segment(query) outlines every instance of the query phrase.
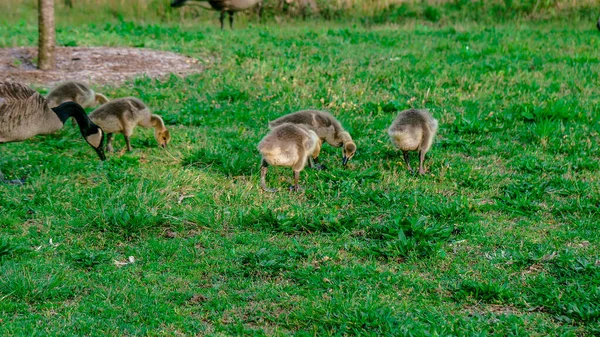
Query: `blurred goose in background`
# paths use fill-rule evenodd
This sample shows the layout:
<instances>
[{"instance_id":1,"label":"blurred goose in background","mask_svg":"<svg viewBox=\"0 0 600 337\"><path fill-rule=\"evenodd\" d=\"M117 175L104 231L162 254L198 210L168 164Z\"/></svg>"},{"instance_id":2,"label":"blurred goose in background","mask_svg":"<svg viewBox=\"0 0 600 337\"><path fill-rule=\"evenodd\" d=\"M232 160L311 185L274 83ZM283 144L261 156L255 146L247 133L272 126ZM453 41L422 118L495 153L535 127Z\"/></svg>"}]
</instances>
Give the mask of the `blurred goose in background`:
<instances>
[{"instance_id":1,"label":"blurred goose in background","mask_svg":"<svg viewBox=\"0 0 600 337\"><path fill-rule=\"evenodd\" d=\"M259 9L259 18L262 13L262 0L173 0L171 3L171 7L181 7L185 5L197 5L203 8L220 11L220 19L221 29L224 29L224 22L225 12L229 13L229 18L230 28L233 28L234 13L236 12L245 10L257 5Z\"/></svg>"},{"instance_id":2,"label":"blurred goose in background","mask_svg":"<svg viewBox=\"0 0 600 337\"><path fill-rule=\"evenodd\" d=\"M102 147L104 136L103 131L89 119L82 107L74 102L65 102L54 108L50 108L45 98L36 91L24 85L13 82L0 82L0 143L16 142L25 140L37 135L50 134L58 131L63 128L64 124L69 117L73 117L77 121L82 135L86 141L94 148L101 160L106 160ZM18 183L21 181L6 181L0 171L0 182Z\"/></svg>"}]
</instances>

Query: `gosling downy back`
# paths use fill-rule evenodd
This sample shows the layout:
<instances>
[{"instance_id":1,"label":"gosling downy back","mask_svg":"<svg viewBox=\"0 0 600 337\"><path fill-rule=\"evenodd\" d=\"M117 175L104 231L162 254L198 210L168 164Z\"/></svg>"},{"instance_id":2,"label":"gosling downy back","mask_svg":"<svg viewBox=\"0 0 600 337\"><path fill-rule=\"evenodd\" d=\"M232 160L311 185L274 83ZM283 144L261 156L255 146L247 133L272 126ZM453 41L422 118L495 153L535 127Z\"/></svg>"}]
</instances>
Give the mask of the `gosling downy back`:
<instances>
[{"instance_id":1,"label":"gosling downy back","mask_svg":"<svg viewBox=\"0 0 600 337\"><path fill-rule=\"evenodd\" d=\"M140 99L133 97L126 97L113 100L101 106L89 114L90 119L102 127L108 135L107 148L112 152L112 133L122 133L126 141L128 150L131 150L130 139L134 129L137 125L147 128L155 128L154 136L161 147L166 147L171 137L160 115L152 114L146 105Z\"/></svg>"},{"instance_id":2,"label":"gosling downy back","mask_svg":"<svg viewBox=\"0 0 600 337\"><path fill-rule=\"evenodd\" d=\"M267 171L268 165L291 167L294 173L294 189L299 190L298 182L299 178L299 173L305 166L308 161L309 156L317 154L320 149L320 142L316 133L305 126L300 124L285 123L274 128L259 142L258 149L262 156L261 173L261 187L267 191L273 191L266 188L265 178Z\"/></svg>"},{"instance_id":3,"label":"gosling downy back","mask_svg":"<svg viewBox=\"0 0 600 337\"><path fill-rule=\"evenodd\" d=\"M93 107L102 104L107 103L108 99L103 95L99 93L95 93L92 89L83 82L73 81L67 81L58 85L49 92L46 98L49 106L52 108L69 101L75 102L85 108Z\"/></svg>"},{"instance_id":4,"label":"gosling downy back","mask_svg":"<svg viewBox=\"0 0 600 337\"><path fill-rule=\"evenodd\" d=\"M305 125L316 133L321 140L335 147L343 147L343 164L346 165L349 159L353 157L356 150L356 146L348 132L344 130L339 121L333 115L328 112L316 110L302 110L297 112L291 113L278 118L270 122L269 125L272 128L281 125L285 123L289 123Z\"/></svg>"},{"instance_id":5,"label":"gosling downy back","mask_svg":"<svg viewBox=\"0 0 600 337\"><path fill-rule=\"evenodd\" d=\"M393 144L398 148L403 151L405 160L409 170L412 171L409 162L409 158L408 151L419 151L420 159L420 167L419 172L424 175L425 171L423 164L425 155L431 147L433 140L438 129L438 123L427 110L410 109L400 112L389 128L388 133Z\"/></svg>"}]
</instances>

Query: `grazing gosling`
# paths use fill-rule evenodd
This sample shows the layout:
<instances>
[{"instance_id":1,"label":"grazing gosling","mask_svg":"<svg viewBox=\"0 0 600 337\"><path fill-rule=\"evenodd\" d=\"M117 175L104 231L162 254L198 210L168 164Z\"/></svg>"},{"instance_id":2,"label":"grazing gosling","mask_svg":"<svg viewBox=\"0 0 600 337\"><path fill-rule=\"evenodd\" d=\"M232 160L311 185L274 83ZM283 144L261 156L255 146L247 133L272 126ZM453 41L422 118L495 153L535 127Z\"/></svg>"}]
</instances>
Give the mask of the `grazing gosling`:
<instances>
[{"instance_id":1,"label":"grazing gosling","mask_svg":"<svg viewBox=\"0 0 600 337\"><path fill-rule=\"evenodd\" d=\"M22 141L37 135L50 134L61 129L68 118L72 117L77 121L82 135L86 141L95 149L101 160L105 160L106 158L102 149L104 134L100 128L90 120L81 106L74 102L65 102L54 108L50 108L45 98L36 91L24 85L18 83L0 81L0 144L4 143ZM11 183L22 183L22 181L6 181L0 171L0 182Z\"/></svg>"},{"instance_id":2,"label":"grazing gosling","mask_svg":"<svg viewBox=\"0 0 600 337\"><path fill-rule=\"evenodd\" d=\"M261 165L261 178L260 185L264 191L273 192L277 190L267 188L265 179L269 165L291 167L294 173L294 184L291 188L296 191L301 190L298 184L300 171L304 168L310 156L316 157L320 150L320 142L316 133L305 126L300 124L286 123L273 128L259 143L258 149L262 156Z\"/></svg>"},{"instance_id":3,"label":"grazing gosling","mask_svg":"<svg viewBox=\"0 0 600 337\"><path fill-rule=\"evenodd\" d=\"M91 88L84 83L76 81L68 81L60 84L51 90L46 97L46 99L50 108L56 107L62 103L72 101L77 103L83 107L88 108L109 102L106 96L99 93L95 93Z\"/></svg>"},{"instance_id":4,"label":"grazing gosling","mask_svg":"<svg viewBox=\"0 0 600 337\"><path fill-rule=\"evenodd\" d=\"M409 151L419 151L419 172L422 176L426 171L423 165L426 154L431 147L433 140L438 128L438 121L432 117L430 113L425 110L410 109L400 112L387 131L393 144L398 148L403 151L403 156L409 171L413 173L412 169L409 162Z\"/></svg>"},{"instance_id":5,"label":"grazing gosling","mask_svg":"<svg viewBox=\"0 0 600 337\"><path fill-rule=\"evenodd\" d=\"M132 150L130 140L134 128L138 125L147 128L155 128L154 136L156 140L161 147L165 148L171 139L170 133L165 126L163 120L159 115L153 114L150 111L142 101L134 97L126 97L113 100L101 106L89 114L89 118L95 123L99 125L107 134L107 151L113 152L112 139L113 133L123 133L128 152Z\"/></svg>"},{"instance_id":6,"label":"grazing gosling","mask_svg":"<svg viewBox=\"0 0 600 337\"><path fill-rule=\"evenodd\" d=\"M269 123L269 127L273 128L286 123L290 123L304 125L315 132L320 139L321 143L326 142L335 147L343 147L342 155L343 154L342 162L344 166L354 155L356 151L356 146L349 133L345 131L337 119L329 113L324 111L310 110L302 110L281 117ZM316 168L324 168L324 166L318 164L318 153L313 159ZM312 167L312 163L308 164Z\"/></svg>"}]
</instances>

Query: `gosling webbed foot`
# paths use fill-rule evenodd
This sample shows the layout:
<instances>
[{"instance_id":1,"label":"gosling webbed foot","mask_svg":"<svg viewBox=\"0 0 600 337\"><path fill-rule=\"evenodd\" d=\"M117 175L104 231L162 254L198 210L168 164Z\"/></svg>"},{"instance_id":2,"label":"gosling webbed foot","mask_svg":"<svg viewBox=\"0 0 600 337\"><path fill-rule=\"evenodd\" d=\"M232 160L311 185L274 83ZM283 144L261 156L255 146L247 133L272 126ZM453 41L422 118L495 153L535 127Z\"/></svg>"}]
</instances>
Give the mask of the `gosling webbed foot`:
<instances>
[{"instance_id":1,"label":"gosling webbed foot","mask_svg":"<svg viewBox=\"0 0 600 337\"><path fill-rule=\"evenodd\" d=\"M315 165L314 164L313 169L318 170L327 170L327 167L324 165L320 163L319 163Z\"/></svg>"},{"instance_id":2,"label":"gosling webbed foot","mask_svg":"<svg viewBox=\"0 0 600 337\"><path fill-rule=\"evenodd\" d=\"M297 185L292 185L289 187L289 191L292 192L304 192L305 190L305 189Z\"/></svg>"},{"instance_id":3,"label":"gosling webbed foot","mask_svg":"<svg viewBox=\"0 0 600 337\"><path fill-rule=\"evenodd\" d=\"M25 183L25 179L23 179L9 180L5 179L4 175L1 171L0 173L0 183L3 183L9 185L22 185Z\"/></svg>"}]
</instances>

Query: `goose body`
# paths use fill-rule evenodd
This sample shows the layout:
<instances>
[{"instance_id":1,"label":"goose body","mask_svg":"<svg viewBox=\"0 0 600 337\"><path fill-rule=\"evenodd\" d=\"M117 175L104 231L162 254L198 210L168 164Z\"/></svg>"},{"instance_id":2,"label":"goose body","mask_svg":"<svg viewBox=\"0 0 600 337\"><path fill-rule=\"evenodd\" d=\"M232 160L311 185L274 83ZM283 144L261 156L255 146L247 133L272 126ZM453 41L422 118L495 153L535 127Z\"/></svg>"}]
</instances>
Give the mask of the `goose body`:
<instances>
[{"instance_id":1,"label":"goose body","mask_svg":"<svg viewBox=\"0 0 600 337\"><path fill-rule=\"evenodd\" d=\"M245 10L255 6L259 6L259 17L262 9L262 0L173 0L171 3L171 7L182 7L180 6L195 4L208 9L212 9L220 12L220 19L221 29L224 29L224 19L226 11L229 15L230 26L232 29L235 11L236 12Z\"/></svg>"},{"instance_id":2,"label":"goose body","mask_svg":"<svg viewBox=\"0 0 600 337\"><path fill-rule=\"evenodd\" d=\"M104 136L102 130L88 118L83 109L79 104L72 102L66 102L54 108L49 107L45 98L36 91L24 85L13 82L0 82L0 143L16 142L25 140L34 136L54 133L62 129L66 120L70 117L74 117L78 124L83 137L96 151L101 159L105 159L102 146ZM0 180L4 179L0 171Z\"/></svg>"},{"instance_id":3,"label":"goose body","mask_svg":"<svg viewBox=\"0 0 600 337\"><path fill-rule=\"evenodd\" d=\"M404 159L409 171L413 172L409 162L409 151L419 151L419 173L423 174L426 172L423 165L426 154L431 147L433 140L438 129L438 123L427 110L423 110L410 109L400 112L387 131L393 144L399 149L403 151Z\"/></svg>"},{"instance_id":4,"label":"goose body","mask_svg":"<svg viewBox=\"0 0 600 337\"><path fill-rule=\"evenodd\" d=\"M272 128L276 127L285 123L289 123L303 125L315 132L319 138L321 142L326 142L335 147L343 147L343 157L342 161L345 166L349 159L353 157L356 151L356 146L348 132L346 132L337 119L328 112L315 110L303 110L297 112L291 113L283 116L270 122L269 125ZM314 158L315 164L318 158Z\"/></svg>"},{"instance_id":5,"label":"goose body","mask_svg":"<svg viewBox=\"0 0 600 337\"><path fill-rule=\"evenodd\" d=\"M299 190L298 180L300 171L304 168L310 156L318 156L320 149L320 142L316 133L303 125L286 123L273 128L259 143L258 149L262 156L261 169L261 187L266 191L276 191L267 188L265 180L266 175L269 165L278 166L291 167L294 173L294 189Z\"/></svg>"},{"instance_id":6,"label":"goose body","mask_svg":"<svg viewBox=\"0 0 600 337\"><path fill-rule=\"evenodd\" d=\"M166 147L171 138L169 132L165 126L162 118L158 115L152 114L145 104L140 100L134 97L126 97L113 100L101 106L89 114L89 118L101 127L107 135L107 151L113 151L112 142L112 137L114 133L123 133L126 142L128 151L131 151L130 138L134 129L137 125L147 128L155 128L154 134L155 138L161 147Z\"/></svg>"},{"instance_id":7,"label":"goose body","mask_svg":"<svg viewBox=\"0 0 600 337\"><path fill-rule=\"evenodd\" d=\"M62 103L72 101L77 103L85 108L93 107L102 104L107 103L108 99L103 95L99 93L95 93L91 88L84 83L76 81L68 81L60 84L51 90L46 97L46 99L50 108L56 107Z\"/></svg>"}]
</instances>

